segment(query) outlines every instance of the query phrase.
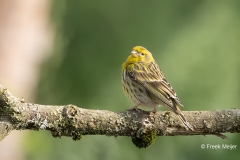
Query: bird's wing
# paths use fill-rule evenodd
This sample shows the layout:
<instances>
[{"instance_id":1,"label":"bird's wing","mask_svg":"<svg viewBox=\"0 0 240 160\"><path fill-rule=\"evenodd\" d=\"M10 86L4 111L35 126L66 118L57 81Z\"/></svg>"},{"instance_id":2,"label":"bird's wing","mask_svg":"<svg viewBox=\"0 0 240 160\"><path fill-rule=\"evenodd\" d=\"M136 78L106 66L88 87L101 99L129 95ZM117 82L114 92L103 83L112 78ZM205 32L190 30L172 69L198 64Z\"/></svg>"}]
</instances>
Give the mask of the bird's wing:
<instances>
[{"instance_id":1,"label":"bird's wing","mask_svg":"<svg viewBox=\"0 0 240 160\"><path fill-rule=\"evenodd\" d=\"M176 103L182 106L183 106L181 102L177 96L175 92L171 86L166 80L163 74L157 65L156 62L153 62L148 65L147 66L142 64L135 65L135 68L130 70L129 71L130 76L139 83L142 84L149 92L151 96L151 94L154 95L158 99L163 102L166 106L171 108L172 110L174 106L173 102L174 103Z\"/></svg>"}]
</instances>

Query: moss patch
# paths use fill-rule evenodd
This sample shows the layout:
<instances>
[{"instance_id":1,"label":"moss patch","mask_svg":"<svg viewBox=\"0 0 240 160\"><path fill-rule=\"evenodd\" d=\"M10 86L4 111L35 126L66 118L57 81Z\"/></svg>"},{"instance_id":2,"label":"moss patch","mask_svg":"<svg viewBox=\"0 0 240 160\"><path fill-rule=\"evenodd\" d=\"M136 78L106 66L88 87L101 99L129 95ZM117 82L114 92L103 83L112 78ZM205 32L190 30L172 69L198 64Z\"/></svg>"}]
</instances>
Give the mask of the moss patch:
<instances>
[{"instance_id":1,"label":"moss patch","mask_svg":"<svg viewBox=\"0 0 240 160\"><path fill-rule=\"evenodd\" d=\"M140 128L142 129L139 129L136 136L134 137L132 137L132 141L136 147L141 148L146 148L148 147L155 142L156 137L156 133L155 130L149 128L148 130L148 128L146 129Z\"/></svg>"}]
</instances>

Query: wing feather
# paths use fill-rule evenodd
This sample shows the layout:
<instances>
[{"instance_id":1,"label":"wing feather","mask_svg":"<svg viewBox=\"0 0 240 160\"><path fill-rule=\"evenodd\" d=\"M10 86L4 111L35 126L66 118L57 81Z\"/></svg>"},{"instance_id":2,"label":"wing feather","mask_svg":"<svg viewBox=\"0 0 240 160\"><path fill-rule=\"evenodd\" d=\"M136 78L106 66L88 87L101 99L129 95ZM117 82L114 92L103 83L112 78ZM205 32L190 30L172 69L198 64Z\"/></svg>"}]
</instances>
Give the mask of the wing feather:
<instances>
[{"instance_id":1,"label":"wing feather","mask_svg":"<svg viewBox=\"0 0 240 160\"><path fill-rule=\"evenodd\" d=\"M176 93L171 86L166 80L163 74L157 65L155 61L154 61L149 64L148 65L139 63L140 64L135 64L134 67L133 65L129 71L129 75L135 80L139 83L143 85L150 94L148 94L154 96L153 99L156 98L162 102L164 104L171 109L174 109L175 105L173 104L176 103L182 106L183 106L181 102L177 96Z\"/></svg>"}]
</instances>

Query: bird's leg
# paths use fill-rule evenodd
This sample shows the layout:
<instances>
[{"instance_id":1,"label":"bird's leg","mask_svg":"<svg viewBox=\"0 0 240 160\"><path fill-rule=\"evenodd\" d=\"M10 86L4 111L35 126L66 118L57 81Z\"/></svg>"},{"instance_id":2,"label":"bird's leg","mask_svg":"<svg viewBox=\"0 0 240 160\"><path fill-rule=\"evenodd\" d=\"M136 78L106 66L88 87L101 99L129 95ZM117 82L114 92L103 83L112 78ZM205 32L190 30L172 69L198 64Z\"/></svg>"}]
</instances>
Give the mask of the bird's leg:
<instances>
[{"instance_id":1,"label":"bird's leg","mask_svg":"<svg viewBox=\"0 0 240 160\"><path fill-rule=\"evenodd\" d=\"M156 113L157 112L156 107L155 105L154 108L152 111L154 113Z\"/></svg>"},{"instance_id":2,"label":"bird's leg","mask_svg":"<svg viewBox=\"0 0 240 160\"><path fill-rule=\"evenodd\" d=\"M139 105L140 107L141 103L140 103L136 105L132 108L126 110L137 110L135 111L140 112L138 108Z\"/></svg>"}]
</instances>

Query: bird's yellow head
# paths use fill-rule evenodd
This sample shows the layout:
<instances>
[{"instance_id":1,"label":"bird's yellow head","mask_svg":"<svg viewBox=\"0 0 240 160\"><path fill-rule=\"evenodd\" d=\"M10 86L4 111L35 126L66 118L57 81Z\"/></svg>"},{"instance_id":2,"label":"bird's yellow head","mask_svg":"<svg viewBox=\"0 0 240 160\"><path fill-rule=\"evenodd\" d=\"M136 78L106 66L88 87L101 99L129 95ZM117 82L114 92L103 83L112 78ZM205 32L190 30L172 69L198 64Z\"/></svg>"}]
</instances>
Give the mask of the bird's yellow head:
<instances>
[{"instance_id":1,"label":"bird's yellow head","mask_svg":"<svg viewBox=\"0 0 240 160\"><path fill-rule=\"evenodd\" d=\"M149 63L153 61L154 60L151 53L145 48L141 46L135 46L132 50L130 55L127 59L126 62L123 63L122 68L123 69L125 69L128 65L136 63Z\"/></svg>"}]
</instances>

